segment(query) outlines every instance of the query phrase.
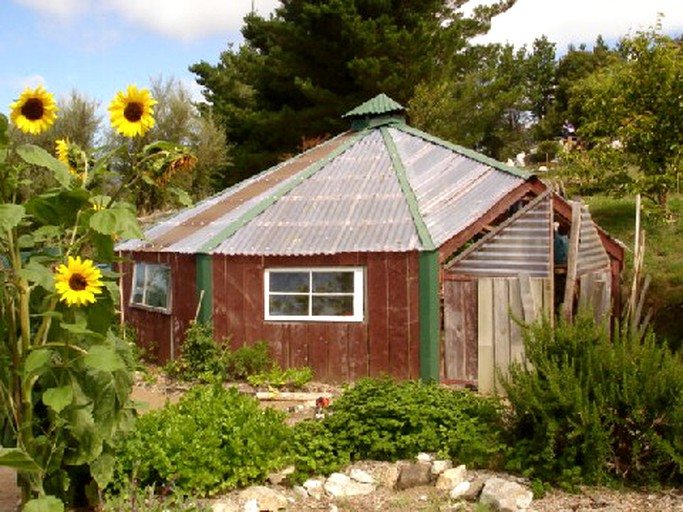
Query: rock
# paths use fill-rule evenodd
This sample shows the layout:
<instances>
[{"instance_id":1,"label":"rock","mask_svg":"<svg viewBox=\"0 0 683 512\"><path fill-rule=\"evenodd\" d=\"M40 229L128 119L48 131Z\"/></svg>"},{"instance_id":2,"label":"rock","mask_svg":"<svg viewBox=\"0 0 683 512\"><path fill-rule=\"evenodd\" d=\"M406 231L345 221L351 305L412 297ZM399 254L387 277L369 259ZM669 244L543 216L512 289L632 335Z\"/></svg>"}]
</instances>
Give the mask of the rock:
<instances>
[{"instance_id":1,"label":"rock","mask_svg":"<svg viewBox=\"0 0 683 512\"><path fill-rule=\"evenodd\" d=\"M431 480L431 463L420 462L412 463L408 462L399 464L399 473L395 488L401 490L429 484Z\"/></svg>"},{"instance_id":2,"label":"rock","mask_svg":"<svg viewBox=\"0 0 683 512\"><path fill-rule=\"evenodd\" d=\"M286 496L279 492L264 486L254 486L243 490L240 494L240 499L247 503L256 502L258 508L254 509L260 512L268 511L269 512L276 512L282 509L286 509L288 504ZM245 505L245 512L246 510L246 503Z\"/></svg>"},{"instance_id":3,"label":"rock","mask_svg":"<svg viewBox=\"0 0 683 512\"><path fill-rule=\"evenodd\" d=\"M329 507L328 512L338 512L339 509L338 508L335 504L330 504Z\"/></svg>"},{"instance_id":4,"label":"rock","mask_svg":"<svg viewBox=\"0 0 683 512\"><path fill-rule=\"evenodd\" d=\"M288 476L294 473L296 469L294 465L291 465L277 472L272 473L268 476L268 480L271 484L276 485L280 484L287 479Z\"/></svg>"},{"instance_id":5,"label":"rock","mask_svg":"<svg viewBox=\"0 0 683 512\"><path fill-rule=\"evenodd\" d=\"M231 502L221 501L213 503L212 508L211 507L212 512L239 512L238 506Z\"/></svg>"},{"instance_id":6,"label":"rock","mask_svg":"<svg viewBox=\"0 0 683 512\"><path fill-rule=\"evenodd\" d=\"M432 464L431 473L433 477L437 477L445 471L452 468L452 462L449 460L435 460Z\"/></svg>"},{"instance_id":7,"label":"rock","mask_svg":"<svg viewBox=\"0 0 683 512\"><path fill-rule=\"evenodd\" d=\"M324 491L323 486L323 481L315 479L308 479L303 483L303 487L308 495L318 500L322 499Z\"/></svg>"},{"instance_id":8,"label":"rock","mask_svg":"<svg viewBox=\"0 0 683 512\"><path fill-rule=\"evenodd\" d=\"M296 495L301 498L307 498L309 495L307 489L302 486L297 485L293 487L293 490ZM321 487L322 489L322 484Z\"/></svg>"},{"instance_id":9,"label":"rock","mask_svg":"<svg viewBox=\"0 0 683 512\"><path fill-rule=\"evenodd\" d=\"M419 462L423 462L430 463L434 461L434 457L430 454L422 452L417 455L416 460Z\"/></svg>"},{"instance_id":10,"label":"rock","mask_svg":"<svg viewBox=\"0 0 683 512\"><path fill-rule=\"evenodd\" d=\"M399 474L399 468L397 463L379 462L372 470L372 475L379 484L379 485L390 489L394 488L397 482Z\"/></svg>"},{"instance_id":11,"label":"rock","mask_svg":"<svg viewBox=\"0 0 683 512\"><path fill-rule=\"evenodd\" d=\"M323 487L327 493L334 497L345 497L363 495L371 494L376 488L376 484L361 483L353 480L348 476L341 473L333 473L327 479Z\"/></svg>"},{"instance_id":12,"label":"rock","mask_svg":"<svg viewBox=\"0 0 683 512\"><path fill-rule=\"evenodd\" d=\"M350 478L355 481L360 483L371 484L376 484L375 480L370 474L363 470L355 468L350 470Z\"/></svg>"},{"instance_id":13,"label":"rock","mask_svg":"<svg viewBox=\"0 0 683 512\"><path fill-rule=\"evenodd\" d=\"M253 499L251 499L246 502L244 506L244 512L260 512L259 507L257 500Z\"/></svg>"},{"instance_id":14,"label":"rock","mask_svg":"<svg viewBox=\"0 0 683 512\"><path fill-rule=\"evenodd\" d=\"M471 483L465 480L460 482L454 487L450 491L449 495L451 499L458 499L463 497L467 494L471 487Z\"/></svg>"},{"instance_id":15,"label":"rock","mask_svg":"<svg viewBox=\"0 0 683 512\"><path fill-rule=\"evenodd\" d=\"M436 484L437 489L450 491L451 490L466 479L467 471L465 465L461 465L455 468L449 469L438 476Z\"/></svg>"},{"instance_id":16,"label":"rock","mask_svg":"<svg viewBox=\"0 0 683 512\"><path fill-rule=\"evenodd\" d=\"M470 482L469 488L461 497L468 501L476 501L480 495L486 481L488 477L479 476Z\"/></svg>"},{"instance_id":17,"label":"rock","mask_svg":"<svg viewBox=\"0 0 683 512\"><path fill-rule=\"evenodd\" d=\"M486 480L479 499L480 503L492 506L494 510L502 512L515 512L527 510L531 503L533 498L532 492L528 489L520 484L497 477L493 477Z\"/></svg>"}]
</instances>

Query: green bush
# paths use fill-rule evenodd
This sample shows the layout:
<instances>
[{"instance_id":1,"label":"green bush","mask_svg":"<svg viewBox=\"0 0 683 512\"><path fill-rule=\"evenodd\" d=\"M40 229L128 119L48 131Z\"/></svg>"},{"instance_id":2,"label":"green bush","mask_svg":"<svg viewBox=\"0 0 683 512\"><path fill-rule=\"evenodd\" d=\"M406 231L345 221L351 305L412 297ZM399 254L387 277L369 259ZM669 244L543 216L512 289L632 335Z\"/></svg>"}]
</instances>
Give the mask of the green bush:
<instances>
[{"instance_id":1,"label":"green bush","mask_svg":"<svg viewBox=\"0 0 683 512\"><path fill-rule=\"evenodd\" d=\"M309 367L293 368L283 369L275 363L269 371L254 374L247 377L247 382L255 387L270 387L278 389L288 388L289 389L300 389L312 380L313 376L313 370Z\"/></svg>"},{"instance_id":2,"label":"green bush","mask_svg":"<svg viewBox=\"0 0 683 512\"><path fill-rule=\"evenodd\" d=\"M226 377L230 380L246 380L248 376L264 372L270 369L273 365L273 361L269 349L268 343L264 341L260 341L251 345L245 345L234 351L226 351L223 358L226 372Z\"/></svg>"},{"instance_id":3,"label":"green bush","mask_svg":"<svg viewBox=\"0 0 683 512\"><path fill-rule=\"evenodd\" d=\"M297 470L315 472L320 466L333 467L349 460L396 460L413 457L422 451L438 453L471 466L494 467L501 461L505 448L502 442L501 420L498 403L495 399L478 396L468 391L454 391L437 385L409 381L399 383L389 380L362 379L348 389L331 406L332 412L316 427L305 422L296 426L294 440ZM321 464L319 452L327 454ZM310 443L309 437L315 438L315 443Z\"/></svg>"},{"instance_id":4,"label":"green bush","mask_svg":"<svg viewBox=\"0 0 683 512\"><path fill-rule=\"evenodd\" d=\"M186 380L197 380L205 382L217 379L222 379L225 373L224 356L223 351L213 339L213 331L211 326L203 323L194 323L186 330L185 339L180 348L180 357L166 366L166 371L170 376Z\"/></svg>"},{"instance_id":5,"label":"green bush","mask_svg":"<svg viewBox=\"0 0 683 512\"><path fill-rule=\"evenodd\" d=\"M621 481L636 484L677 484L683 481L683 400L680 391L683 387L683 367L679 356L660 344L649 334L643 342L627 334L616 335L612 341L606 332L595 326L592 318L580 317L572 324L558 323L554 329L547 323L531 327L525 338L527 363L513 365L503 383L511 408L510 426L512 451L507 468L525 472L528 476L567 485Z\"/></svg>"},{"instance_id":6,"label":"green bush","mask_svg":"<svg viewBox=\"0 0 683 512\"><path fill-rule=\"evenodd\" d=\"M117 489L125 489L126 482L134 481L141 487L166 485L185 492L212 494L262 481L273 470L283 465L286 459L283 446L292 433L284 423L284 412L260 408L257 400L232 389L225 389L219 384L194 387L176 404L150 412L140 417L133 432L119 451L117 458Z\"/></svg>"}]
</instances>

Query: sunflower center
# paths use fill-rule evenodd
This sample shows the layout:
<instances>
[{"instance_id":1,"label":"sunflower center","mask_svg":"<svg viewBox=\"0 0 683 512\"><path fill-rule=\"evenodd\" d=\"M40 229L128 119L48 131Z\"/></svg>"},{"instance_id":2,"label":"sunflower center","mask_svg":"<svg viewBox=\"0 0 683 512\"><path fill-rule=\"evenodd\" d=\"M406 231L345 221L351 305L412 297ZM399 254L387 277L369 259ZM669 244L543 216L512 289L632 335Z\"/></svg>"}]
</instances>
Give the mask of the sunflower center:
<instances>
[{"instance_id":1,"label":"sunflower center","mask_svg":"<svg viewBox=\"0 0 683 512\"><path fill-rule=\"evenodd\" d=\"M142 117L144 112L143 105L137 102L131 102L126 105L124 112L124 117L130 122L134 123L139 121Z\"/></svg>"},{"instance_id":2,"label":"sunflower center","mask_svg":"<svg viewBox=\"0 0 683 512\"><path fill-rule=\"evenodd\" d=\"M86 289L88 284L86 278L80 274L73 274L69 280L69 286L72 290L77 291L81 291Z\"/></svg>"},{"instance_id":3,"label":"sunflower center","mask_svg":"<svg viewBox=\"0 0 683 512\"><path fill-rule=\"evenodd\" d=\"M44 111L44 105L41 99L35 98L31 98L24 102L21 108L21 114L27 119L31 121L39 120L43 117Z\"/></svg>"}]
</instances>

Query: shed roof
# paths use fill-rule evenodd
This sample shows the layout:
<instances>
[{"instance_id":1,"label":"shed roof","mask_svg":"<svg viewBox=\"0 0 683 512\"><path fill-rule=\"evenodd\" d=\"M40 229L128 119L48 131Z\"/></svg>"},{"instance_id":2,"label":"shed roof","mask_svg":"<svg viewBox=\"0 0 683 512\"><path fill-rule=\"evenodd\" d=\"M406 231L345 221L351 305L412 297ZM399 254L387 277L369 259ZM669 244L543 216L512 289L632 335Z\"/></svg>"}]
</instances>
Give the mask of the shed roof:
<instances>
[{"instance_id":1,"label":"shed roof","mask_svg":"<svg viewBox=\"0 0 683 512\"><path fill-rule=\"evenodd\" d=\"M129 240L118 245L116 249L186 253L216 253L234 255L308 255L350 252L395 252L432 250L472 224L508 193L531 176L474 152L413 129L394 117L383 121L358 131L346 132L312 149L248 179L157 224L145 232L146 240ZM381 116L393 112L397 103L387 97L377 97L354 110Z\"/></svg>"}]
</instances>

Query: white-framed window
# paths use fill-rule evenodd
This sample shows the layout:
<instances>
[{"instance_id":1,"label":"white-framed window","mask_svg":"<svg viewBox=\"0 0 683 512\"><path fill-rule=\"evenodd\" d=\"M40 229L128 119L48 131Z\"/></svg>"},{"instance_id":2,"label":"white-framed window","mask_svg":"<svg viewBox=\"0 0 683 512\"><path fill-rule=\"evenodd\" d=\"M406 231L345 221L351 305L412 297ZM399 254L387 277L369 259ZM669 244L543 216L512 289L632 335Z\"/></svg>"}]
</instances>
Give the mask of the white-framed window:
<instances>
[{"instance_id":1,"label":"white-framed window","mask_svg":"<svg viewBox=\"0 0 683 512\"><path fill-rule=\"evenodd\" d=\"M364 272L362 267L318 267L314 268L274 268L266 269L264 278L265 298L265 320L299 321L361 322L364 316Z\"/></svg>"},{"instance_id":2,"label":"white-framed window","mask_svg":"<svg viewBox=\"0 0 683 512\"><path fill-rule=\"evenodd\" d=\"M136 262L134 268L130 304L162 311L169 312L171 307L170 268L168 265L140 262Z\"/></svg>"}]
</instances>

